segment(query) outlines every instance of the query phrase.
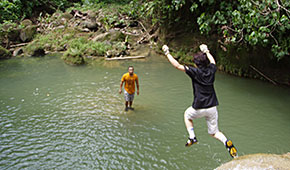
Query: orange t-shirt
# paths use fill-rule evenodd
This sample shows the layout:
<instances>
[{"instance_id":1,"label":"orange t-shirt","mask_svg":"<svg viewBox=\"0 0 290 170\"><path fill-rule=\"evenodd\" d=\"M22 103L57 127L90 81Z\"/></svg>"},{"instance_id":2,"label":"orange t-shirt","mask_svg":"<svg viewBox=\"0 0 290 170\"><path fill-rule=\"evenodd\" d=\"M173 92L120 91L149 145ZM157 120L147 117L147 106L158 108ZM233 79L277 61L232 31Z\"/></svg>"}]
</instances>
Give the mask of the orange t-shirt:
<instances>
[{"instance_id":1,"label":"orange t-shirt","mask_svg":"<svg viewBox=\"0 0 290 170\"><path fill-rule=\"evenodd\" d=\"M135 81L138 81L138 77L134 72L132 76L131 77L129 73L126 73L122 76L121 81L124 82L125 82L125 86L124 87L126 91L130 94L133 94L135 91Z\"/></svg>"}]
</instances>

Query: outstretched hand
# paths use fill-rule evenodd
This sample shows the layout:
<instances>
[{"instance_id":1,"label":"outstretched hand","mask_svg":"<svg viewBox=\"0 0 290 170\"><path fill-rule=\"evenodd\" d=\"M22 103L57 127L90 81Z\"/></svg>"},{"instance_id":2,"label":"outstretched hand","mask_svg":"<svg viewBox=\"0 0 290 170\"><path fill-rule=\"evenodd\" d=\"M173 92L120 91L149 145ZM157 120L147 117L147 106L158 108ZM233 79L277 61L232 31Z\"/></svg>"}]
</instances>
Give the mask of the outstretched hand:
<instances>
[{"instance_id":1,"label":"outstretched hand","mask_svg":"<svg viewBox=\"0 0 290 170\"><path fill-rule=\"evenodd\" d=\"M170 53L169 52L169 47L167 45L163 45L162 48L162 49L165 53L166 54Z\"/></svg>"},{"instance_id":2,"label":"outstretched hand","mask_svg":"<svg viewBox=\"0 0 290 170\"><path fill-rule=\"evenodd\" d=\"M202 44L198 47L200 47L200 50L204 53L209 52L207 45L203 44Z\"/></svg>"}]
</instances>

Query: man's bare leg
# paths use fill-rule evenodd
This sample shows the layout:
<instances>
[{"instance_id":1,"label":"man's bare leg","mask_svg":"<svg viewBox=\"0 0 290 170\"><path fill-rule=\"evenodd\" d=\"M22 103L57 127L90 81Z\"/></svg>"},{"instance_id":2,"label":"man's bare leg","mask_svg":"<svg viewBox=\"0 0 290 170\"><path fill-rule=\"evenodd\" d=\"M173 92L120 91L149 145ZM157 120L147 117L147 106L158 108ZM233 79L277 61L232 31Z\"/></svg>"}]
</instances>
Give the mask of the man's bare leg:
<instances>
[{"instance_id":1,"label":"man's bare leg","mask_svg":"<svg viewBox=\"0 0 290 170\"><path fill-rule=\"evenodd\" d=\"M125 103L125 111L128 111L128 106L129 102L127 100Z\"/></svg>"},{"instance_id":2,"label":"man's bare leg","mask_svg":"<svg viewBox=\"0 0 290 170\"><path fill-rule=\"evenodd\" d=\"M134 108L132 108L133 101L130 101L129 104L129 109L134 110Z\"/></svg>"},{"instance_id":3,"label":"man's bare leg","mask_svg":"<svg viewBox=\"0 0 290 170\"><path fill-rule=\"evenodd\" d=\"M184 115L184 119L185 125L189 134L189 140L187 142L185 146L191 146L192 144L196 144L198 142L195 136L193 125L193 121L192 120L187 118L185 113Z\"/></svg>"},{"instance_id":4,"label":"man's bare leg","mask_svg":"<svg viewBox=\"0 0 290 170\"><path fill-rule=\"evenodd\" d=\"M217 139L223 143L226 147L229 152L231 157L235 158L239 155L237 155L237 150L233 144L233 142L232 141L227 139L223 133L219 131L220 132L214 133L216 134L211 134L211 136Z\"/></svg>"}]
</instances>

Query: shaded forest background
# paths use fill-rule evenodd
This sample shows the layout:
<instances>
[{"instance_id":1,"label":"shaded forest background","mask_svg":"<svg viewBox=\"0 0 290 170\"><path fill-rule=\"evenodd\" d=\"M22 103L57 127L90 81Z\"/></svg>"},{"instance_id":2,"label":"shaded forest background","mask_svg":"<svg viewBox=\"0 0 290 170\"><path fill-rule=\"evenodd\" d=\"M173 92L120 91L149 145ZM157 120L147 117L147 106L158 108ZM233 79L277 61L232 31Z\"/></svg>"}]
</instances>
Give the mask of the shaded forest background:
<instances>
[{"instance_id":1,"label":"shaded forest background","mask_svg":"<svg viewBox=\"0 0 290 170\"><path fill-rule=\"evenodd\" d=\"M30 19L35 23L41 15L48 14L52 14L57 11L64 11L68 8L74 6L78 7L87 5L93 8L95 4L99 7L108 4L118 4L124 8L126 15L146 23L146 27L157 28L159 33L158 40L152 40L158 42L159 46L165 43L171 45L173 53L180 62L186 63L191 62L191 55L198 50L196 47L198 43L207 43L211 49L217 60L220 70L236 75L247 77L256 77L260 76L263 80L266 77L281 84L285 84L290 85L290 59L289 54L290 34L290 2L286 0L230 0L226 1L218 0L1 0L0 5L0 22L1 34L4 34L3 29L5 25L19 23L25 19Z\"/></svg>"}]
</instances>

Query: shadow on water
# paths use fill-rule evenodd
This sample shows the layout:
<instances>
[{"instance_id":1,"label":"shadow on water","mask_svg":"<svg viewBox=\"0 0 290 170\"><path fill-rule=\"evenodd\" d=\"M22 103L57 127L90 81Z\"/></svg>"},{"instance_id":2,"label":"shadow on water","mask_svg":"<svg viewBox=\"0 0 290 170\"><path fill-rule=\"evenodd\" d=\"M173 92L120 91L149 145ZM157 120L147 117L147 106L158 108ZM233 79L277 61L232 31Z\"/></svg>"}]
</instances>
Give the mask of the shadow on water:
<instances>
[{"instance_id":1,"label":"shadow on water","mask_svg":"<svg viewBox=\"0 0 290 170\"><path fill-rule=\"evenodd\" d=\"M0 169L136 169L213 169L226 162L231 160L223 145L208 135L205 120L200 118L194 122L197 135L200 143L190 148L183 147L187 137L183 121L183 112L192 102L192 92L190 79L183 73L172 67L164 58L156 56L147 59L115 62L103 62L83 67L74 67L66 65L57 57L35 58L0 61L0 123L1 127L0 140ZM240 155L256 153L271 153L280 154L289 152L290 129L289 125L290 117L288 107L290 99L290 90L270 85L263 82L235 77L217 73L215 85L220 104L219 108L219 121L220 129L233 140L238 149ZM135 111L125 112L123 95L118 94L121 76L126 72L129 65L134 65L136 74L138 74L140 81L140 95L135 97L134 103Z\"/></svg>"}]
</instances>

